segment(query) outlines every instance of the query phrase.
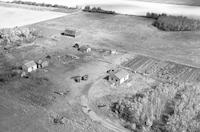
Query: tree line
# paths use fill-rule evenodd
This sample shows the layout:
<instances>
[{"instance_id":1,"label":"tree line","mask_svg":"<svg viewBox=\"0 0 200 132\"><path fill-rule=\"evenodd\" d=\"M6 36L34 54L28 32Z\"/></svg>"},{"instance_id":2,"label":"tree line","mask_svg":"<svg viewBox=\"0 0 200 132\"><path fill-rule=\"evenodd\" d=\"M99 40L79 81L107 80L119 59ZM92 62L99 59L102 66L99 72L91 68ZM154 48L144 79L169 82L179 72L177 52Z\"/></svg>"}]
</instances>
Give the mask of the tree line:
<instances>
[{"instance_id":1,"label":"tree line","mask_svg":"<svg viewBox=\"0 0 200 132\"><path fill-rule=\"evenodd\" d=\"M200 29L200 21L195 19L187 18L189 17L179 16L175 16L164 14L148 13L146 15L147 18L151 18L156 20L153 22L153 26L154 26L161 30L166 31L195 31Z\"/></svg>"},{"instance_id":2,"label":"tree line","mask_svg":"<svg viewBox=\"0 0 200 132\"><path fill-rule=\"evenodd\" d=\"M110 11L104 10L99 7L95 7L91 8L90 6L85 6L85 9L84 7L83 11L88 12L100 13L109 14L116 14L116 12L112 11Z\"/></svg>"},{"instance_id":3,"label":"tree line","mask_svg":"<svg viewBox=\"0 0 200 132\"><path fill-rule=\"evenodd\" d=\"M51 4L41 3L26 1L13 1L10 3L21 4L32 5L36 6L49 7L60 8L69 9L69 7L67 6L55 4Z\"/></svg>"}]
</instances>

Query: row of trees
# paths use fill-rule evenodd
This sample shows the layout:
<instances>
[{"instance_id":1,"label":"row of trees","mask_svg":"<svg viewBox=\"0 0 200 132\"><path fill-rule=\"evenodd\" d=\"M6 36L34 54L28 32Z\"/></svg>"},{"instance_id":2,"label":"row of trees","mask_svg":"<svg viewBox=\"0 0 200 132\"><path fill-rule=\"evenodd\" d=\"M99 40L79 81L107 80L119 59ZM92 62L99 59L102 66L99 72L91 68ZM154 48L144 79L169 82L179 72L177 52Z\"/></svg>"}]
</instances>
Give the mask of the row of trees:
<instances>
[{"instance_id":1,"label":"row of trees","mask_svg":"<svg viewBox=\"0 0 200 132\"><path fill-rule=\"evenodd\" d=\"M192 19L186 18L188 17L178 16L162 16L160 17L152 24L156 27L162 30L167 31L195 31L200 29L200 21L198 20Z\"/></svg>"},{"instance_id":2,"label":"row of trees","mask_svg":"<svg viewBox=\"0 0 200 132\"><path fill-rule=\"evenodd\" d=\"M83 11L90 12L98 13L111 14L117 14L113 11L110 11L104 10L99 7L95 7L91 8L90 6L85 6L85 9L84 7Z\"/></svg>"},{"instance_id":3,"label":"row of trees","mask_svg":"<svg viewBox=\"0 0 200 132\"><path fill-rule=\"evenodd\" d=\"M163 14L152 13L148 13L147 12L146 17L149 18L155 19L154 23L152 24L156 27L161 30L166 31L195 31L200 29L200 22L199 20L191 19L186 17L180 16L176 16L168 15L163 13Z\"/></svg>"},{"instance_id":4,"label":"row of trees","mask_svg":"<svg viewBox=\"0 0 200 132\"><path fill-rule=\"evenodd\" d=\"M69 7L63 5L53 4L39 3L35 2L23 1L12 1L11 3L21 4L32 5L37 6L50 7L60 8L69 9Z\"/></svg>"},{"instance_id":5,"label":"row of trees","mask_svg":"<svg viewBox=\"0 0 200 132\"><path fill-rule=\"evenodd\" d=\"M163 13L162 14L152 13L148 12L146 15L147 18L151 18L157 20L159 17L163 16L167 16L167 14Z\"/></svg>"}]
</instances>

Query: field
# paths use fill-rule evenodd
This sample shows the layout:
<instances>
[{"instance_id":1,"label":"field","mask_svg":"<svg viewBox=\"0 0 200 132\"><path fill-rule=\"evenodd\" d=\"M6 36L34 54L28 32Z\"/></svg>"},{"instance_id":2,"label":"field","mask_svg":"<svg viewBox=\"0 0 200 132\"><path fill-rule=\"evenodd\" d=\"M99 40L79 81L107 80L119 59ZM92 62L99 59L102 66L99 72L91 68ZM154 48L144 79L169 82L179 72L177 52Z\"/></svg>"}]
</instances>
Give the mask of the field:
<instances>
[{"instance_id":1,"label":"field","mask_svg":"<svg viewBox=\"0 0 200 132\"><path fill-rule=\"evenodd\" d=\"M0 10L1 10L0 14L1 20L0 29L3 28L11 28L17 26L21 26L35 23L43 21L60 17L67 15L68 14L62 13L49 11L45 10L43 11L31 10L19 8L11 8L3 6L0 6ZM17 21L16 19L17 17ZM27 15L28 14L30 15Z\"/></svg>"},{"instance_id":2,"label":"field","mask_svg":"<svg viewBox=\"0 0 200 132\"><path fill-rule=\"evenodd\" d=\"M116 118L111 117L109 120L105 120L105 113L97 110L94 104L87 105L87 101L82 101L83 96L91 98L90 103L105 103L104 100L110 103L108 98L116 97L111 101L116 101L120 98L128 93L132 96L138 92L144 92L144 88L148 90L152 88L156 89L153 96L161 98L167 96L161 100L165 102L169 95L170 99L174 99L171 95L170 88L176 89L177 85L169 82L169 78L174 79L175 75L178 75L176 80L186 82L199 82L200 52L200 32L167 32L161 31L152 26L152 19L142 17L123 15L114 15L80 12L73 13L54 19L24 26L25 27L33 27L41 32L42 36L29 44L23 43L19 46L6 50L2 48L0 50L0 114L0 127L2 132L59 132L64 131L77 132L94 132L92 131L103 132L120 131L122 128L116 125L112 126L113 122ZM128 67L137 72L131 75L132 80L118 88L112 88L108 82L104 78L107 70L118 67L124 61L129 63L124 63L123 67ZM33 60L37 62L37 60L49 58L49 66L31 73L27 78L23 78L13 73L13 68L22 65L25 60ZM72 47L76 43L91 46L92 51L88 53L83 53ZM76 30L77 34L75 38L61 35L60 34L67 28ZM71 78L75 76L82 76L88 74L88 80L77 83ZM54 121L60 117L64 118L64 123ZM110 54L109 50L116 50L117 54ZM169 94L159 93L163 91ZM97 112L91 114L90 111ZM149 73L149 75L141 75Z\"/></svg>"},{"instance_id":3,"label":"field","mask_svg":"<svg viewBox=\"0 0 200 132\"><path fill-rule=\"evenodd\" d=\"M191 5L197 6L200 5L200 4L199 0L144 0L142 1L155 2L164 3L177 4Z\"/></svg>"},{"instance_id":4,"label":"field","mask_svg":"<svg viewBox=\"0 0 200 132\"><path fill-rule=\"evenodd\" d=\"M101 7L102 9L110 11L114 11L118 13L125 14L140 16L145 16L147 12L162 13L166 13L172 15L182 15L192 17L197 17L197 15L199 19L200 6L199 8L198 4L199 6L199 1L197 0L192 1L188 0L181 1L181 0L172 1L172 0L165 1L161 0L142 0L144 1L136 0L110 0L104 1L92 0L82 1L84 0L79 0L75 1L71 0L66 1L64 0L55 1L49 0L35 0L35 2L44 3L58 4L62 4L69 7L75 7L77 6L82 8L88 5L97 7ZM178 3L182 3L183 4L178 4ZM191 6L188 5L193 5ZM24 0L26 1L28 0Z\"/></svg>"}]
</instances>

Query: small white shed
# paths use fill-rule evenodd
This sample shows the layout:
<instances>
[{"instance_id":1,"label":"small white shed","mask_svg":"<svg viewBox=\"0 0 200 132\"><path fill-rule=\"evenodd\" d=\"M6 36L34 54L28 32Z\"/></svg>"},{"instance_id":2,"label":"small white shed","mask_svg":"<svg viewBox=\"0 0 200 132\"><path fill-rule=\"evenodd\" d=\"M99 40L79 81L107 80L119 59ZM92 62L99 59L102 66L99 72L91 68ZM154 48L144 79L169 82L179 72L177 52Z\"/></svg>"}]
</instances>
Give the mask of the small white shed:
<instances>
[{"instance_id":1,"label":"small white shed","mask_svg":"<svg viewBox=\"0 0 200 132\"><path fill-rule=\"evenodd\" d=\"M33 61L28 61L25 63L24 64L22 67L25 72L31 72L37 70L37 64Z\"/></svg>"}]
</instances>

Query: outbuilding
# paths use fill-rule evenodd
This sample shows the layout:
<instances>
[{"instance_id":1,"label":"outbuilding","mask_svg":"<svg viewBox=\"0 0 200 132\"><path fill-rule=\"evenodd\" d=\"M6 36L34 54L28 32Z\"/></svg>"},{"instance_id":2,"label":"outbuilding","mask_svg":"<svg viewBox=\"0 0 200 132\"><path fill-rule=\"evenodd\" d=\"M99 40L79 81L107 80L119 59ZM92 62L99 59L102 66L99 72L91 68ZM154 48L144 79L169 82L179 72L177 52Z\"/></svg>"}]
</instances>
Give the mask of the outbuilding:
<instances>
[{"instance_id":1,"label":"outbuilding","mask_svg":"<svg viewBox=\"0 0 200 132\"><path fill-rule=\"evenodd\" d=\"M74 30L69 29L65 29L64 32L61 33L61 35L73 37L76 37L76 31Z\"/></svg>"},{"instance_id":2,"label":"outbuilding","mask_svg":"<svg viewBox=\"0 0 200 132\"><path fill-rule=\"evenodd\" d=\"M84 53L92 52L91 51L91 47L88 45L84 45L79 48L77 49L80 51Z\"/></svg>"},{"instance_id":3,"label":"outbuilding","mask_svg":"<svg viewBox=\"0 0 200 132\"><path fill-rule=\"evenodd\" d=\"M24 64L22 67L22 69L26 72L31 72L37 70L37 64L32 60L33 61L28 61L25 63Z\"/></svg>"},{"instance_id":4,"label":"outbuilding","mask_svg":"<svg viewBox=\"0 0 200 132\"><path fill-rule=\"evenodd\" d=\"M123 69L120 70L115 73L111 72L108 77L108 79L110 82L116 84L114 85L119 85L123 83L129 79L129 72Z\"/></svg>"}]
</instances>

